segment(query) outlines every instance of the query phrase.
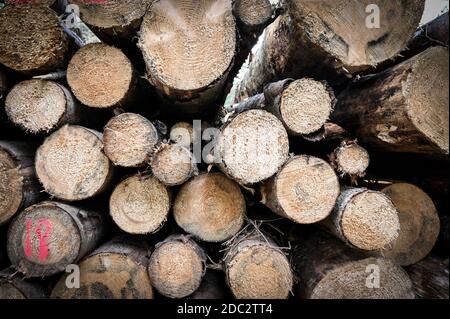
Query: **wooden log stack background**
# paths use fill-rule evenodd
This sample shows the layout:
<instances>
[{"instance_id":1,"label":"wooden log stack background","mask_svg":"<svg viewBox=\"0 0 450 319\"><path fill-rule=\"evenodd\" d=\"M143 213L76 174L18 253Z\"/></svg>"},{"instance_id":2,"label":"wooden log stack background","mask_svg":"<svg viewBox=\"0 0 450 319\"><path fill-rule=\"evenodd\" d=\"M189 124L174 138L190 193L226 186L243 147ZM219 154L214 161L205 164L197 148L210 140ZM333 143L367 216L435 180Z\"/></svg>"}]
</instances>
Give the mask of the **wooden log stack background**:
<instances>
[{"instance_id":1,"label":"wooden log stack background","mask_svg":"<svg viewBox=\"0 0 450 319\"><path fill-rule=\"evenodd\" d=\"M0 298L158 299L169 298L208 299L230 298L257 299L392 299L433 298L448 299L449 217L449 109L448 12L419 28L425 1L184 0L24 1L7 0L0 8ZM380 27L371 28L367 18L374 5L379 11Z\"/></svg>"}]
</instances>

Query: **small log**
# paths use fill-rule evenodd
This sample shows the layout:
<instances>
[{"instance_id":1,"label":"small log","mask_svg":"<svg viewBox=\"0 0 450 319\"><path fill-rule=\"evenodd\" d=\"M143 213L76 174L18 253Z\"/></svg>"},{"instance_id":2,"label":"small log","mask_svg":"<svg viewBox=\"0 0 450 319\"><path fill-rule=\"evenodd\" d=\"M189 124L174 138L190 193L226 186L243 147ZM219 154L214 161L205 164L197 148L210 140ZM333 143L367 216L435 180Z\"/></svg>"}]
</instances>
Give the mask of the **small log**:
<instances>
[{"instance_id":1,"label":"small log","mask_svg":"<svg viewBox=\"0 0 450 319\"><path fill-rule=\"evenodd\" d=\"M304 241L299 242L291 257L298 280L296 287L296 297L304 299L414 299L414 293L411 280L405 271L399 266L388 260L366 256L359 251L352 249L327 235L318 232Z\"/></svg>"},{"instance_id":2,"label":"small log","mask_svg":"<svg viewBox=\"0 0 450 319\"><path fill-rule=\"evenodd\" d=\"M129 113L123 113L111 119L105 126L103 135L104 151L113 164L117 166L130 167L141 167L150 162L150 159L160 140L159 134L157 128L147 119L139 114Z\"/></svg>"},{"instance_id":3,"label":"small log","mask_svg":"<svg viewBox=\"0 0 450 319\"><path fill-rule=\"evenodd\" d=\"M293 276L289 261L279 247L268 238L263 235L258 231L253 231L237 237L230 243L224 258L225 271L228 284L235 298L240 299L287 299L291 291L293 283Z\"/></svg>"},{"instance_id":4,"label":"small log","mask_svg":"<svg viewBox=\"0 0 450 319\"><path fill-rule=\"evenodd\" d=\"M366 149L361 146L355 141L348 140L344 140L339 147L335 149L333 153L330 156L330 161L333 166L340 175L341 176L348 176L352 178L356 178L365 176L365 175L370 163L370 156Z\"/></svg>"},{"instance_id":5,"label":"small log","mask_svg":"<svg viewBox=\"0 0 450 319\"><path fill-rule=\"evenodd\" d=\"M0 299L46 299L48 298L47 293L43 285L35 280L30 279L26 279L12 269L8 268L0 271Z\"/></svg>"},{"instance_id":6,"label":"small log","mask_svg":"<svg viewBox=\"0 0 450 319\"><path fill-rule=\"evenodd\" d=\"M151 256L148 270L153 286L162 294L170 298L183 298L188 296L198 289L206 270L206 256L203 250L192 240L185 236L170 236L164 241L156 245L155 250Z\"/></svg>"},{"instance_id":7,"label":"small log","mask_svg":"<svg viewBox=\"0 0 450 319\"><path fill-rule=\"evenodd\" d=\"M0 225L7 222L19 211L39 201L42 197L41 191L42 189L36 177L34 166L34 147L25 143L0 141Z\"/></svg>"},{"instance_id":8,"label":"small log","mask_svg":"<svg viewBox=\"0 0 450 319\"><path fill-rule=\"evenodd\" d=\"M33 74L51 71L64 66L68 50L68 46L69 42L65 33L59 23L58 17L54 11L45 6L39 6L20 4L22 5L8 5L0 11L0 63L12 69L20 72Z\"/></svg>"},{"instance_id":9,"label":"small log","mask_svg":"<svg viewBox=\"0 0 450 319\"><path fill-rule=\"evenodd\" d=\"M431 198L423 191L419 188L411 184L403 183L395 183L386 187L382 190L392 201L397 209L400 222L400 231L399 236L391 248L385 249L381 252L383 256L392 260L398 264L405 266L417 263L428 255L435 244L439 235L440 225L439 217L435 206Z\"/></svg>"},{"instance_id":10,"label":"small log","mask_svg":"<svg viewBox=\"0 0 450 319\"><path fill-rule=\"evenodd\" d=\"M79 264L80 274L80 288L68 288L65 282L70 281L69 274L64 275L56 285L51 294L51 299L153 299L154 295L150 280L147 272L150 250L146 243L126 238L119 237L103 245L86 258Z\"/></svg>"},{"instance_id":11,"label":"small log","mask_svg":"<svg viewBox=\"0 0 450 319\"><path fill-rule=\"evenodd\" d=\"M443 260L433 256L430 256L425 259L417 263L406 268L407 271L413 283L414 290L417 298L420 299L449 299L449 264L448 259Z\"/></svg>"},{"instance_id":12,"label":"small log","mask_svg":"<svg viewBox=\"0 0 450 319\"><path fill-rule=\"evenodd\" d=\"M206 173L195 177L182 186L175 200L173 210L176 223L186 232L204 241L211 242L222 242L234 236L243 226L246 209L245 199L237 183L229 179L224 175L220 173Z\"/></svg>"},{"instance_id":13,"label":"small log","mask_svg":"<svg viewBox=\"0 0 450 319\"><path fill-rule=\"evenodd\" d=\"M43 185L45 190L51 195L60 199L71 201L83 200L94 196L104 191L108 187L113 172L111 163L103 152L102 135L98 132L80 126L66 125L47 138L37 151L35 163L37 176Z\"/></svg>"},{"instance_id":14,"label":"small log","mask_svg":"<svg viewBox=\"0 0 450 319\"><path fill-rule=\"evenodd\" d=\"M133 234L148 234L157 232L163 226L167 219L170 207L170 192L163 184L153 177L147 177L139 175L135 175L126 179L117 185L110 198L109 206L111 215L116 224L125 232Z\"/></svg>"},{"instance_id":15,"label":"small log","mask_svg":"<svg viewBox=\"0 0 450 319\"><path fill-rule=\"evenodd\" d=\"M212 0L194 1L161 0L153 4L149 13L145 15L140 32L139 46L143 54L147 67L148 79L165 101L176 105L184 112L193 114L202 111L216 100L222 97L222 91L233 63L236 50L236 24L232 11L231 0L219 1Z\"/></svg>"},{"instance_id":16,"label":"small log","mask_svg":"<svg viewBox=\"0 0 450 319\"><path fill-rule=\"evenodd\" d=\"M64 271L69 264L76 263L99 245L106 232L106 223L104 217L98 213L84 210L80 208L57 202L43 202L29 207L23 211L14 219L9 228L7 243L8 255L13 267L28 277L46 277Z\"/></svg>"},{"instance_id":17,"label":"small log","mask_svg":"<svg viewBox=\"0 0 450 319\"><path fill-rule=\"evenodd\" d=\"M125 108L134 102L137 90L137 78L133 67L130 61L120 49L100 43L93 43L85 46L78 50L69 63L67 70L67 81L75 96L85 105L90 107L103 109L116 107Z\"/></svg>"},{"instance_id":18,"label":"small log","mask_svg":"<svg viewBox=\"0 0 450 319\"><path fill-rule=\"evenodd\" d=\"M344 188L339 196L335 207L332 213L322 224L328 231L352 247L369 251L377 251L391 246L399 236L400 226L398 212L391 200L383 193L362 188L352 188Z\"/></svg>"},{"instance_id":19,"label":"small log","mask_svg":"<svg viewBox=\"0 0 450 319\"><path fill-rule=\"evenodd\" d=\"M223 273L213 270L208 270L203 278L202 282L200 286L193 294L189 296L189 299L212 300L215 299L226 299L229 293L228 288L225 283L225 279Z\"/></svg>"},{"instance_id":20,"label":"small log","mask_svg":"<svg viewBox=\"0 0 450 319\"><path fill-rule=\"evenodd\" d=\"M222 133L219 137L214 152L215 161L219 166L222 171L241 184L246 185L254 184L260 182L273 176L288 159L289 151L289 144L288 135L281 121L271 114L263 110L250 110L239 114L229 122L222 129Z\"/></svg>"},{"instance_id":21,"label":"small log","mask_svg":"<svg viewBox=\"0 0 450 319\"><path fill-rule=\"evenodd\" d=\"M7 97L5 103L6 114L13 123L25 131L34 134L48 133L66 124L79 124L82 119L82 115L81 110L70 91L63 86L53 81L35 79L21 82L12 88Z\"/></svg>"},{"instance_id":22,"label":"small log","mask_svg":"<svg viewBox=\"0 0 450 319\"><path fill-rule=\"evenodd\" d=\"M197 168L190 150L182 146L178 144L163 144L155 153L151 160L150 164L152 172L156 178L166 185L169 186L176 186L181 185L184 183L197 173Z\"/></svg>"},{"instance_id":23,"label":"small log","mask_svg":"<svg viewBox=\"0 0 450 319\"><path fill-rule=\"evenodd\" d=\"M183 146L189 149L190 149L194 142L198 140L197 134L194 134L195 132L192 124L185 122L179 122L174 125L171 128L169 136L170 136L170 140L178 145Z\"/></svg>"},{"instance_id":24,"label":"small log","mask_svg":"<svg viewBox=\"0 0 450 319\"><path fill-rule=\"evenodd\" d=\"M449 129L448 84L449 54L447 48L439 47L432 47L424 52L394 67L376 75L364 77L352 85L340 95L338 104L332 117L334 121L350 131L355 132L359 141L378 151L397 152L420 154L437 157L448 157L449 151Z\"/></svg>"},{"instance_id":25,"label":"small log","mask_svg":"<svg viewBox=\"0 0 450 319\"><path fill-rule=\"evenodd\" d=\"M332 211L335 205L340 192L340 186L338 178L332 167L325 161L315 157L302 155L291 158L279 171L275 176L262 184L260 190L263 198L261 202L278 215L288 218L297 223L304 224L309 224L321 221L327 217Z\"/></svg>"}]
</instances>

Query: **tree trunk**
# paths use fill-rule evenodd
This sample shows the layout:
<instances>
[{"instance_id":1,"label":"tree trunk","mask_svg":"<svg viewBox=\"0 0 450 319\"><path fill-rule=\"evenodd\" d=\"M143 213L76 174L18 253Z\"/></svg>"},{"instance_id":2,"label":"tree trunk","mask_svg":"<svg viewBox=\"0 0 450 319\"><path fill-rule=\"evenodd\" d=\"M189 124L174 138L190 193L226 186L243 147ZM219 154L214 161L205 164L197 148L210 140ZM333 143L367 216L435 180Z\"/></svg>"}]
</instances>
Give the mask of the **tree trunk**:
<instances>
[{"instance_id":1,"label":"tree trunk","mask_svg":"<svg viewBox=\"0 0 450 319\"><path fill-rule=\"evenodd\" d=\"M103 245L86 258L79 264L80 270L80 288L77 289L69 288L66 283L70 280L69 275L64 275L59 281L53 290L51 296L54 299L153 299L153 291L150 280L147 273L147 267L149 260L150 249L145 242L138 241L131 238L119 237Z\"/></svg>"},{"instance_id":2,"label":"tree trunk","mask_svg":"<svg viewBox=\"0 0 450 319\"><path fill-rule=\"evenodd\" d=\"M120 108L125 108L131 105L136 100L137 90L137 75L130 61L122 51L114 47L106 45L102 43L93 43L85 46L78 50L69 63L67 70L67 81L72 91L79 101L90 107L104 109L117 107Z\"/></svg>"},{"instance_id":3,"label":"tree trunk","mask_svg":"<svg viewBox=\"0 0 450 319\"><path fill-rule=\"evenodd\" d=\"M29 206L39 201L42 197L41 191L42 189L36 177L34 166L34 147L25 143L0 141L0 225L7 222L18 212L24 208Z\"/></svg>"},{"instance_id":4,"label":"tree trunk","mask_svg":"<svg viewBox=\"0 0 450 319\"><path fill-rule=\"evenodd\" d=\"M214 0L191 1L161 0L154 4L151 11L145 16L141 27L139 45L144 57L147 67L147 76L164 101L177 106L185 113L196 113L204 110L214 102L222 97L222 92L229 73L233 66L237 43L236 38L236 24L232 12L231 0L218 1Z\"/></svg>"},{"instance_id":5,"label":"tree trunk","mask_svg":"<svg viewBox=\"0 0 450 319\"><path fill-rule=\"evenodd\" d=\"M295 249L291 258L298 282L295 290L298 298L307 299L414 299L412 283L406 272L399 266L388 260L366 256L359 251L353 249L341 243L324 233L316 232L306 240L302 240Z\"/></svg>"},{"instance_id":6,"label":"tree trunk","mask_svg":"<svg viewBox=\"0 0 450 319\"><path fill-rule=\"evenodd\" d=\"M339 147L338 146L330 156L331 163L341 177L349 176L352 180L361 177L365 176L365 175L370 163L370 157L368 152L354 140L344 139Z\"/></svg>"},{"instance_id":7,"label":"tree trunk","mask_svg":"<svg viewBox=\"0 0 450 319\"><path fill-rule=\"evenodd\" d=\"M220 173L205 173L195 177L182 186L175 200L173 209L175 220L180 227L185 231L202 240L208 242L222 242L236 235L243 226L246 209L245 199L237 183L229 179L224 175Z\"/></svg>"},{"instance_id":8,"label":"tree trunk","mask_svg":"<svg viewBox=\"0 0 450 319\"><path fill-rule=\"evenodd\" d=\"M263 183L261 187L262 198L262 203L268 207L274 212L280 216L288 218L297 223L304 224L312 224L323 220L331 213L333 209L340 192L340 187L338 178L332 167L327 163L321 159L310 156L296 156L289 160L279 171L274 177Z\"/></svg>"},{"instance_id":9,"label":"tree trunk","mask_svg":"<svg viewBox=\"0 0 450 319\"><path fill-rule=\"evenodd\" d=\"M418 299L449 299L449 266L448 259L444 260L431 256L424 260L408 267L406 269L412 280L415 292Z\"/></svg>"},{"instance_id":10,"label":"tree trunk","mask_svg":"<svg viewBox=\"0 0 450 319\"><path fill-rule=\"evenodd\" d=\"M151 256L148 270L153 286L163 295L170 298L183 298L190 295L198 289L206 270L206 256L202 248L193 241L188 236L171 236L162 242L156 245L155 250Z\"/></svg>"},{"instance_id":11,"label":"tree trunk","mask_svg":"<svg viewBox=\"0 0 450 319\"><path fill-rule=\"evenodd\" d=\"M13 269L10 268L0 271L0 299L48 299L47 293L41 283L35 280L22 278L24 277L17 273Z\"/></svg>"},{"instance_id":12,"label":"tree trunk","mask_svg":"<svg viewBox=\"0 0 450 319\"><path fill-rule=\"evenodd\" d=\"M107 224L104 217L100 214L57 202L42 202L26 209L15 218L9 228L7 245L9 257L14 268L29 277L46 277L64 271L69 264L76 263L98 246L105 236L107 229Z\"/></svg>"},{"instance_id":13,"label":"tree trunk","mask_svg":"<svg viewBox=\"0 0 450 319\"><path fill-rule=\"evenodd\" d=\"M333 116L333 120L347 129L356 133L359 141L378 151L399 152L421 154L448 159L449 149L448 130L449 126L448 87L448 60L449 56L447 48L433 47L403 63L376 75L367 76L354 83L339 96L339 101Z\"/></svg>"},{"instance_id":14,"label":"tree trunk","mask_svg":"<svg viewBox=\"0 0 450 319\"><path fill-rule=\"evenodd\" d=\"M392 201L384 194L380 192L368 190L364 188L343 188L332 213L322 224L328 231L346 243L355 248L370 251L377 251L392 245L399 236L400 227L398 213Z\"/></svg>"},{"instance_id":15,"label":"tree trunk","mask_svg":"<svg viewBox=\"0 0 450 319\"><path fill-rule=\"evenodd\" d=\"M171 204L170 191L160 182L156 178L145 176L138 174L126 179L117 185L110 198L109 205L110 214L115 222L123 231L133 234L149 234L157 232L166 222Z\"/></svg>"},{"instance_id":16,"label":"tree trunk","mask_svg":"<svg viewBox=\"0 0 450 319\"><path fill-rule=\"evenodd\" d=\"M44 73L64 66L68 52L68 46L69 42L65 33L59 23L58 17L54 11L45 6L22 5L8 5L0 11L0 63L14 70L28 74Z\"/></svg>"},{"instance_id":17,"label":"tree trunk","mask_svg":"<svg viewBox=\"0 0 450 319\"><path fill-rule=\"evenodd\" d=\"M386 60L392 59L403 49L418 26L424 7L424 1L418 0L400 2L374 1L309 1L293 0L287 2L287 14L279 17L265 31L261 46L252 57L248 72L244 75L238 91L238 101L262 92L264 84L288 77L297 78L309 75L333 77L335 73L352 74L369 69ZM376 15L373 5L377 5L380 15L380 24L378 29L374 22L372 18Z\"/></svg>"},{"instance_id":18,"label":"tree trunk","mask_svg":"<svg viewBox=\"0 0 450 319\"><path fill-rule=\"evenodd\" d=\"M51 195L62 200L75 201L90 198L106 190L110 183L113 170L111 163L103 152L102 135L98 132L80 126L66 125L47 138L37 151L35 161L37 176L43 185L45 190Z\"/></svg>"}]
</instances>

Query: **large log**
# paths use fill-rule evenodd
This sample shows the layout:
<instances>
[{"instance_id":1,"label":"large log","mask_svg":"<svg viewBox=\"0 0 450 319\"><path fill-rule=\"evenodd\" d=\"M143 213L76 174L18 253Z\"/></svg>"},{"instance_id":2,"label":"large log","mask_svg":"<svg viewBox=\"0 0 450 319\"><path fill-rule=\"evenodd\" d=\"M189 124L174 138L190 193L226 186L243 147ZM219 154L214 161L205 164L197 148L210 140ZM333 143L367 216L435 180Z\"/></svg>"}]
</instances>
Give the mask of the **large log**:
<instances>
[{"instance_id":1,"label":"large log","mask_svg":"<svg viewBox=\"0 0 450 319\"><path fill-rule=\"evenodd\" d=\"M180 106L184 112L193 113L200 111L222 96L222 91L229 72L233 65L236 48L236 24L232 11L231 0L211 0L191 1L161 0L153 5L151 11L145 15L140 32L139 46L143 54L147 67L147 77L165 101Z\"/></svg>"},{"instance_id":2,"label":"large log","mask_svg":"<svg viewBox=\"0 0 450 319\"><path fill-rule=\"evenodd\" d=\"M43 284L32 279L26 279L11 268L0 271L0 299L44 299L49 298Z\"/></svg>"},{"instance_id":3,"label":"large log","mask_svg":"<svg viewBox=\"0 0 450 319\"><path fill-rule=\"evenodd\" d=\"M317 232L305 240L299 242L292 255L292 262L298 282L295 289L297 297L309 299L414 299L414 294L412 283L406 272L399 266L388 260L380 258L368 257L356 250L350 248L334 239L328 235Z\"/></svg>"},{"instance_id":4,"label":"large log","mask_svg":"<svg viewBox=\"0 0 450 319\"><path fill-rule=\"evenodd\" d=\"M76 263L98 246L105 236L107 229L107 223L102 214L86 210L58 202L43 202L29 207L20 213L13 221L8 230L7 248L9 258L14 268L29 277L46 277L64 271L69 264Z\"/></svg>"},{"instance_id":5,"label":"large log","mask_svg":"<svg viewBox=\"0 0 450 319\"><path fill-rule=\"evenodd\" d=\"M45 6L22 5L8 5L0 11L0 63L14 70L26 73L41 73L50 71L64 66L68 49L68 40L60 24L56 12Z\"/></svg>"},{"instance_id":6,"label":"large log","mask_svg":"<svg viewBox=\"0 0 450 319\"><path fill-rule=\"evenodd\" d=\"M379 151L414 153L437 157L448 157L449 151L449 98L448 94L449 78L449 54L447 48L439 47L432 47L424 52L398 65L379 74L367 76L355 82L346 90L340 94L338 104L332 117L333 121L338 123L350 131L355 132L360 142L369 146L373 149Z\"/></svg>"},{"instance_id":7,"label":"large log","mask_svg":"<svg viewBox=\"0 0 450 319\"><path fill-rule=\"evenodd\" d=\"M102 150L103 146L102 139L102 135L98 132L80 126L66 125L47 138L37 151L35 160L36 172L39 179L48 193L57 198L69 201L74 201L86 199L96 195L106 190L111 180L113 170L110 162Z\"/></svg>"},{"instance_id":8,"label":"large log","mask_svg":"<svg viewBox=\"0 0 450 319\"><path fill-rule=\"evenodd\" d=\"M72 283L69 277L72 274L67 274L62 277L56 285L51 294L51 298L56 299L153 299L153 291L149 277L147 273L147 267L149 260L150 249L146 243L128 238L119 237L101 246L89 256L79 263L80 287L76 288L67 287L67 282Z\"/></svg>"},{"instance_id":9,"label":"large log","mask_svg":"<svg viewBox=\"0 0 450 319\"><path fill-rule=\"evenodd\" d=\"M83 118L83 114L80 107L69 90L60 84L52 81L34 79L21 82L12 88L7 97L5 103L5 107L6 113L11 121L25 131L34 134L48 133L66 124L80 124Z\"/></svg>"},{"instance_id":10,"label":"large log","mask_svg":"<svg viewBox=\"0 0 450 319\"><path fill-rule=\"evenodd\" d=\"M176 222L183 230L204 241L211 242L220 242L231 238L240 230L243 225L246 210L245 201L238 184L231 180L221 173L206 173L195 177L182 186L175 200L173 209Z\"/></svg>"},{"instance_id":11,"label":"large log","mask_svg":"<svg viewBox=\"0 0 450 319\"><path fill-rule=\"evenodd\" d=\"M132 64L125 54L117 48L100 43L93 43L85 46L78 50L69 63L67 70L67 81L72 91L79 101L90 107L103 109L116 107L125 108L134 102L137 92L137 77Z\"/></svg>"},{"instance_id":12,"label":"large log","mask_svg":"<svg viewBox=\"0 0 450 319\"><path fill-rule=\"evenodd\" d=\"M171 204L170 195L170 191L160 182L156 178L137 174L126 179L117 185L110 198L109 206L111 215L116 224L125 232L133 234L148 234L157 232L166 222Z\"/></svg>"},{"instance_id":13,"label":"large log","mask_svg":"<svg viewBox=\"0 0 450 319\"><path fill-rule=\"evenodd\" d=\"M39 201L42 197L41 188L37 179L34 167L34 147L25 143L15 142L0 141L0 225L5 223L15 215L19 211Z\"/></svg>"},{"instance_id":14,"label":"large log","mask_svg":"<svg viewBox=\"0 0 450 319\"><path fill-rule=\"evenodd\" d=\"M244 76L238 90L238 101L262 92L264 84L288 77L297 78L307 75L313 75L320 76L333 74L336 70L341 73L355 73L366 70L394 57L403 49L416 29L421 18L424 6L424 0L402 1L386 1L382 0L372 1L341 0L337 1L311 1L294 0L286 2L288 13L277 18L265 31L260 47L252 57L248 71ZM373 11L374 5L378 6L380 17L379 29L372 23L377 21L370 18L378 13Z\"/></svg>"},{"instance_id":15,"label":"large log","mask_svg":"<svg viewBox=\"0 0 450 319\"><path fill-rule=\"evenodd\" d=\"M331 215L321 223L328 231L352 247L369 251L377 251L392 245L399 235L400 227L398 212L391 200L383 193L362 188L355 188L345 187L341 192L337 200L336 205Z\"/></svg>"},{"instance_id":16,"label":"large log","mask_svg":"<svg viewBox=\"0 0 450 319\"><path fill-rule=\"evenodd\" d=\"M174 235L169 237L162 242L156 245L155 250L151 256L148 270L153 286L162 294L170 298L183 298L190 295L197 290L200 285L206 270L206 256L202 248L196 244L190 237Z\"/></svg>"},{"instance_id":17,"label":"large log","mask_svg":"<svg viewBox=\"0 0 450 319\"><path fill-rule=\"evenodd\" d=\"M414 290L418 299L449 299L449 264L448 260L443 260L433 256L430 256L418 263L407 267L406 269L413 283Z\"/></svg>"},{"instance_id":18,"label":"large log","mask_svg":"<svg viewBox=\"0 0 450 319\"><path fill-rule=\"evenodd\" d=\"M285 164L274 177L263 183L261 187L262 199L262 203L281 216L286 217L300 224L309 224L321 221L327 217L332 211L340 192L340 186L338 178L332 167L327 162L315 157L302 155L294 157Z\"/></svg>"}]
</instances>

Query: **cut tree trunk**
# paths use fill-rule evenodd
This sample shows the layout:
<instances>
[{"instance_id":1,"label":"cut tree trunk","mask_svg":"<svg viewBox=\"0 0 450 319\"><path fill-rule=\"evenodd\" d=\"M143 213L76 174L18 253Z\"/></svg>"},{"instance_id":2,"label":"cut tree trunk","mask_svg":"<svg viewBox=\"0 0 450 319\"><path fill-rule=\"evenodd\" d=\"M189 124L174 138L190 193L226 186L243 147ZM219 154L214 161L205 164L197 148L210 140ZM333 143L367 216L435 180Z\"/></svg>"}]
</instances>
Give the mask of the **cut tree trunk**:
<instances>
[{"instance_id":1,"label":"cut tree trunk","mask_svg":"<svg viewBox=\"0 0 450 319\"><path fill-rule=\"evenodd\" d=\"M289 261L281 249L269 238L264 235L258 230L253 230L240 235L235 238L229 243L228 249L224 257L224 264L227 282L235 298L240 299L287 299L291 291L293 283L293 276Z\"/></svg>"},{"instance_id":2,"label":"cut tree trunk","mask_svg":"<svg viewBox=\"0 0 450 319\"><path fill-rule=\"evenodd\" d=\"M105 126L103 135L104 151L113 164L117 166L130 167L141 167L150 162L151 157L160 141L160 137L157 128L147 119L139 114L129 113L123 113L111 119Z\"/></svg>"},{"instance_id":3,"label":"cut tree trunk","mask_svg":"<svg viewBox=\"0 0 450 319\"><path fill-rule=\"evenodd\" d=\"M149 260L150 250L147 244L130 238L119 237L103 245L86 258L79 264L80 284L80 288L75 289L67 287L67 282L71 283L70 275L64 275L59 281L53 290L51 296L54 299L153 299L153 291L149 277L147 273L147 267Z\"/></svg>"},{"instance_id":4,"label":"cut tree trunk","mask_svg":"<svg viewBox=\"0 0 450 319\"><path fill-rule=\"evenodd\" d=\"M13 221L9 227L7 245L8 255L13 267L28 277L45 277L64 271L69 264L76 263L98 246L105 236L107 224L102 214L56 202L43 202L29 207L20 213Z\"/></svg>"},{"instance_id":5,"label":"cut tree trunk","mask_svg":"<svg viewBox=\"0 0 450 319\"><path fill-rule=\"evenodd\" d=\"M43 73L65 66L68 49L69 42L65 33L59 23L58 17L54 11L45 6L38 6L21 4L19 5L8 5L0 11L0 63L14 70L29 74Z\"/></svg>"},{"instance_id":6,"label":"cut tree trunk","mask_svg":"<svg viewBox=\"0 0 450 319\"><path fill-rule=\"evenodd\" d=\"M205 173L191 179L191 180L182 186L175 200L173 209L175 220L180 227L185 231L202 240L208 242L221 242L231 238L241 229L244 223L246 208L245 200L238 184L220 173Z\"/></svg>"},{"instance_id":7,"label":"cut tree trunk","mask_svg":"<svg viewBox=\"0 0 450 319\"><path fill-rule=\"evenodd\" d=\"M333 120L349 130L356 133L359 141L378 151L413 153L437 157L448 157L449 151L449 98L448 94L449 56L448 49L441 47L433 47L393 68L387 70L379 74L365 77L354 83L339 96L339 101L333 116Z\"/></svg>"},{"instance_id":8,"label":"cut tree trunk","mask_svg":"<svg viewBox=\"0 0 450 319\"><path fill-rule=\"evenodd\" d=\"M47 299L48 297L44 287L41 283L31 279L26 279L12 269L10 268L0 271L0 299Z\"/></svg>"},{"instance_id":9,"label":"cut tree trunk","mask_svg":"<svg viewBox=\"0 0 450 319\"><path fill-rule=\"evenodd\" d=\"M417 263L427 256L436 243L439 234L440 226L439 217L432 199L424 192L419 188L411 184L403 183L395 183L382 190L393 202L399 214L400 226L400 231L399 236L392 247L385 249L381 252L383 256L392 260L396 263L405 266Z\"/></svg>"},{"instance_id":10,"label":"cut tree trunk","mask_svg":"<svg viewBox=\"0 0 450 319\"><path fill-rule=\"evenodd\" d=\"M362 188L343 188L332 214L321 223L328 231L352 247L369 251L377 251L392 245L399 236L400 226L398 212L390 199L383 193Z\"/></svg>"},{"instance_id":11,"label":"cut tree trunk","mask_svg":"<svg viewBox=\"0 0 450 319\"><path fill-rule=\"evenodd\" d=\"M317 232L305 240L300 241L292 255L292 262L298 282L296 286L296 297L304 299L414 299L414 293L412 283L406 272L399 266L388 260L380 258L369 257L339 242L330 236L324 233Z\"/></svg>"},{"instance_id":12,"label":"cut tree trunk","mask_svg":"<svg viewBox=\"0 0 450 319\"><path fill-rule=\"evenodd\" d=\"M41 191L42 189L36 177L34 166L34 147L25 143L0 141L0 225L5 223L15 215L19 211L39 201L42 197Z\"/></svg>"},{"instance_id":13,"label":"cut tree trunk","mask_svg":"<svg viewBox=\"0 0 450 319\"><path fill-rule=\"evenodd\" d=\"M350 140L346 139L342 141L340 146L334 150L334 151L330 156L330 161L333 166L341 177L349 176L350 178L354 179L365 176L365 175L370 163L370 158L369 154L366 149L359 145L355 140Z\"/></svg>"},{"instance_id":14,"label":"cut tree trunk","mask_svg":"<svg viewBox=\"0 0 450 319\"><path fill-rule=\"evenodd\" d=\"M110 214L117 225L125 232L133 234L148 234L157 232L166 222L171 204L170 191L160 182L156 178L145 176L138 174L126 179L117 185L111 196L109 204Z\"/></svg>"},{"instance_id":15,"label":"cut tree trunk","mask_svg":"<svg viewBox=\"0 0 450 319\"><path fill-rule=\"evenodd\" d=\"M117 48L100 43L94 43L85 46L78 50L69 63L67 70L67 81L74 94L80 102L90 107L103 109L116 107L121 108L125 108L135 101L137 92L137 76L132 64L125 54Z\"/></svg>"},{"instance_id":16,"label":"cut tree trunk","mask_svg":"<svg viewBox=\"0 0 450 319\"><path fill-rule=\"evenodd\" d=\"M289 151L289 144L288 135L281 121L267 111L261 110L250 110L239 114L224 125L218 138L217 143L214 149L214 161L220 167L223 172L243 185L250 185L260 182L273 176L288 159Z\"/></svg>"},{"instance_id":17,"label":"cut tree trunk","mask_svg":"<svg viewBox=\"0 0 450 319\"><path fill-rule=\"evenodd\" d=\"M143 17L150 8L154 0L117 0L99 1L91 3L85 0L68 0L72 4L78 5L79 9L80 18L102 38L121 39L126 39L131 40L136 34L141 24Z\"/></svg>"},{"instance_id":18,"label":"cut tree trunk","mask_svg":"<svg viewBox=\"0 0 450 319\"><path fill-rule=\"evenodd\" d=\"M151 256L148 270L152 284L161 294L170 298L183 298L190 295L199 288L201 282L206 270L206 256L202 248L187 236L176 235L169 237L162 242L156 245L155 250Z\"/></svg>"},{"instance_id":19,"label":"cut tree trunk","mask_svg":"<svg viewBox=\"0 0 450 319\"><path fill-rule=\"evenodd\" d=\"M424 6L424 0L403 1L349 1L345 0L333 1L309 1L293 0L287 2L287 14L280 16L271 25L266 28L262 41L261 46L252 57L248 71L244 76L239 88L237 98L241 100L261 92L265 84L289 77L298 78L308 74L317 76L332 75L337 72L345 74L351 74L366 70L394 57L403 49L416 29L421 19ZM380 20L379 29L372 22L377 22L371 19L371 11L376 4L379 8Z\"/></svg>"},{"instance_id":20,"label":"cut tree trunk","mask_svg":"<svg viewBox=\"0 0 450 319\"><path fill-rule=\"evenodd\" d=\"M279 215L290 219L297 223L304 224L311 224L324 220L332 211L340 192L340 186L338 178L332 167L326 162L316 157L301 155L292 158L284 165L274 177L263 183L260 190L263 198L261 202Z\"/></svg>"},{"instance_id":21,"label":"cut tree trunk","mask_svg":"<svg viewBox=\"0 0 450 319\"><path fill-rule=\"evenodd\" d=\"M194 142L199 140L197 139L200 137L201 140L201 136L198 136L193 127L193 125L187 122L179 122L174 125L171 128L169 136L170 136L170 140L180 146L190 149Z\"/></svg>"},{"instance_id":22,"label":"cut tree trunk","mask_svg":"<svg viewBox=\"0 0 450 319\"><path fill-rule=\"evenodd\" d=\"M25 131L34 134L48 133L66 124L79 124L82 120L82 111L70 91L63 86L53 81L35 79L21 82L12 88L7 97L5 103L5 107L6 113L11 121Z\"/></svg>"},{"instance_id":23,"label":"cut tree trunk","mask_svg":"<svg viewBox=\"0 0 450 319\"><path fill-rule=\"evenodd\" d=\"M37 151L35 163L37 175L43 185L45 190L51 195L60 199L71 201L83 200L94 196L104 191L109 185L113 171L111 163L103 152L102 135L98 132L80 126L66 125L47 138Z\"/></svg>"},{"instance_id":24,"label":"cut tree trunk","mask_svg":"<svg viewBox=\"0 0 450 319\"><path fill-rule=\"evenodd\" d=\"M214 0L188 1L162 0L153 4L151 11L145 16L141 27L139 45L144 57L147 67L147 75L149 80L166 102L179 106L181 110L187 113L196 113L202 111L216 100L222 98L222 91L233 63L236 50L236 25L232 10L231 0L218 1Z\"/></svg>"},{"instance_id":25,"label":"cut tree trunk","mask_svg":"<svg viewBox=\"0 0 450 319\"><path fill-rule=\"evenodd\" d=\"M418 299L449 299L449 263L448 259L444 260L431 256L414 265L407 267L406 269L413 283L414 290Z\"/></svg>"}]
</instances>

